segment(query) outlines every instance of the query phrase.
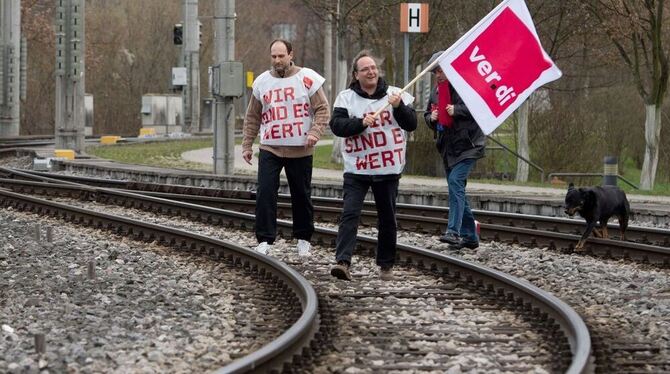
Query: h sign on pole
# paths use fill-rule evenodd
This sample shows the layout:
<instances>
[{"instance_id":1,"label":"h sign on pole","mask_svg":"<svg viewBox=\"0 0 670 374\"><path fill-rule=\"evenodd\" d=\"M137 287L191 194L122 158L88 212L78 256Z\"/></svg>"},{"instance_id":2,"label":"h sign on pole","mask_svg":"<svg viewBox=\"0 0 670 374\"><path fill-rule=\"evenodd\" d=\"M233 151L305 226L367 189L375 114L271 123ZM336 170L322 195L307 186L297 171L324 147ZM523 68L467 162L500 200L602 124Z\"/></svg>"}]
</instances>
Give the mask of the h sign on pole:
<instances>
[{"instance_id":1,"label":"h sign on pole","mask_svg":"<svg viewBox=\"0 0 670 374\"><path fill-rule=\"evenodd\" d=\"M404 67L404 84L407 85L409 78L409 33L425 33L429 31L428 24L428 11L429 7L427 3L401 3L400 26L400 30L404 35L404 53L403 57Z\"/></svg>"},{"instance_id":2,"label":"h sign on pole","mask_svg":"<svg viewBox=\"0 0 670 374\"><path fill-rule=\"evenodd\" d=\"M410 33L425 33L429 31L429 17L429 5L426 3L401 3L400 30L401 32Z\"/></svg>"}]
</instances>

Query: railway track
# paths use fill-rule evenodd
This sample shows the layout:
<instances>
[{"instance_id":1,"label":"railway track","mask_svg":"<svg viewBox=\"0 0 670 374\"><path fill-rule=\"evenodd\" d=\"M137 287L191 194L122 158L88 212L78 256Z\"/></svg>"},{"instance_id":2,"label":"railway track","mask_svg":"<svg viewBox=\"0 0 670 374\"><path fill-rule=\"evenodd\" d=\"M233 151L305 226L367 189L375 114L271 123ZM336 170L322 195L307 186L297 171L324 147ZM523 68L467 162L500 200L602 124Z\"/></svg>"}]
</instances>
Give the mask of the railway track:
<instances>
[{"instance_id":1,"label":"railway track","mask_svg":"<svg viewBox=\"0 0 670 374\"><path fill-rule=\"evenodd\" d=\"M528 246L543 247L572 253L584 227L582 220L474 210L474 214L481 223L481 239L520 244ZM255 204L253 193L245 191L232 191L120 181L112 181L83 177L64 176L0 168L0 173L8 177L36 180L42 180L46 183L73 183L129 190L153 196L195 204L253 213ZM670 230L635 226L629 226L627 233L628 241L611 239L589 238L585 247L584 253L611 258L622 258L664 266L670 265ZM448 208L405 204L397 204L397 221L400 229L431 234L438 234L447 226ZM315 206L315 219L336 224L341 211L341 200L337 199L314 197L313 201ZM366 202L361 219L364 224L371 225L376 224L376 211L372 202ZM281 196L278 210L280 217L289 218L291 213L289 196ZM14 183L16 190L28 192L33 188L19 181L13 182L7 180L2 182L9 187ZM45 189L66 189L67 187L40 185ZM610 224L610 232L618 232L618 226Z\"/></svg>"},{"instance_id":2,"label":"railway track","mask_svg":"<svg viewBox=\"0 0 670 374\"><path fill-rule=\"evenodd\" d=\"M504 304L522 314L520 319L537 326L540 335L562 343L545 345L541 352L539 360L531 359L535 364L546 364L552 370L578 372L586 370L589 352L588 333L580 327L579 318L559 301L527 283L512 279L501 273L477 266L452 257L406 245L398 245L401 275L409 280L416 276L420 278L413 287L398 290L393 294L388 290L372 288L364 292L357 288L352 290L320 291L323 324L318 331L326 338L334 336L332 331L342 331L342 324L329 322L340 316L355 303L354 311L386 314L398 307L399 300L426 300L423 310L436 302L451 300L456 309L481 305L478 309L497 308ZM252 215L168 200L121 191L81 186L77 197L85 200L92 199L109 204L183 216L199 221L214 223L232 229L250 229L254 219ZM368 365L373 368L383 357L378 354L388 349L400 358L409 354L409 361L393 360L396 369L408 368L419 363L425 367L443 367L444 361L436 358L427 363L419 360L427 354L410 354L417 349L416 342L431 338L438 342L459 332L448 328L450 321L443 315L436 314L429 320L440 325L434 332L426 323L417 329L420 336L409 337L407 346L391 346L399 331L397 324L390 323L354 324L358 328L377 326L380 330L370 329L368 336L358 330L343 337L339 349L352 337L363 336L362 340L349 351L347 355L355 354L369 342L385 348L371 353ZM503 347L501 352L506 352L504 346L515 340L510 338L520 331L518 325L509 327L493 326L496 331L487 338L480 338L475 344L499 342ZM2 191L3 204L39 212L38 199L20 194ZM296 360L294 354L291 362L305 362L299 371L325 363L332 353L323 353L323 344L313 343L308 344L313 348L305 360ZM336 234L333 230L318 229L314 240L322 246L333 242ZM129 226L115 231L126 232L140 238L152 237L140 228L134 229ZM303 269L306 274L328 274L322 268L328 266L327 262L315 262L316 269ZM60 196L67 188L55 190L41 185L36 191ZM364 248L372 249L376 244L373 238L361 237L359 241ZM70 220L89 222L97 220L85 214L84 218L76 218L79 213L71 213ZM280 231L290 232L290 223L280 222ZM200 247L181 241L179 247ZM453 347L447 347L443 355L454 354ZM229 367L222 371L235 371L244 369ZM361 279L372 278L369 274L362 274ZM388 305L379 304L380 300L389 300ZM403 332L409 327L401 324ZM41 214L55 214L49 210ZM327 276L327 285L333 281ZM292 264L299 268L305 264ZM255 261L253 266L262 266ZM318 275L309 280L318 280Z\"/></svg>"},{"instance_id":3,"label":"railway track","mask_svg":"<svg viewBox=\"0 0 670 374\"><path fill-rule=\"evenodd\" d=\"M84 209L73 206L13 193L0 188L0 206L8 207L54 217L77 224L107 230L122 236L128 236L136 240L151 242L155 241L178 249L205 255L234 267L241 267L251 274L271 292L275 293L275 308L279 305L276 315L267 317L260 327L261 335L254 337L260 341L267 340L261 348L231 363L227 367L242 371L246 371L256 368L265 371L271 371L291 362L294 355L298 355L314 340L313 336L319 324L317 305L318 300L312 286L291 268L269 257L260 255L236 244L207 237L164 226L151 224L127 218ZM285 332L274 329L263 329L263 326L282 325L281 319L289 320Z\"/></svg>"},{"instance_id":4,"label":"railway track","mask_svg":"<svg viewBox=\"0 0 670 374\"><path fill-rule=\"evenodd\" d=\"M37 146L54 145L54 136L47 136L37 135L35 136L28 136L6 137L0 139L0 149L18 148L33 147Z\"/></svg>"}]
</instances>

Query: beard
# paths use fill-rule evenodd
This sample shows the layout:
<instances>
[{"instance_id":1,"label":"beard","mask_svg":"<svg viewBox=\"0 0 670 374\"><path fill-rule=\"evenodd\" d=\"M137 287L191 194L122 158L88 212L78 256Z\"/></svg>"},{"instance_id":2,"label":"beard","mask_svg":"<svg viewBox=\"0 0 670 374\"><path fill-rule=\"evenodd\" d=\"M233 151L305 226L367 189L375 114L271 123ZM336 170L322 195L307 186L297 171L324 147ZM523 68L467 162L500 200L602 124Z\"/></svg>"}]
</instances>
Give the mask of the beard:
<instances>
[{"instance_id":1,"label":"beard","mask_svg":"<svg viewBox=\"0 0 670 374\"><path fill-rule=\"evenodd\" d=\"M273 69L280 77L284 77L290 66L290 64L276 64L278 65L273 65Z\"/></svg>"}]
</instances>

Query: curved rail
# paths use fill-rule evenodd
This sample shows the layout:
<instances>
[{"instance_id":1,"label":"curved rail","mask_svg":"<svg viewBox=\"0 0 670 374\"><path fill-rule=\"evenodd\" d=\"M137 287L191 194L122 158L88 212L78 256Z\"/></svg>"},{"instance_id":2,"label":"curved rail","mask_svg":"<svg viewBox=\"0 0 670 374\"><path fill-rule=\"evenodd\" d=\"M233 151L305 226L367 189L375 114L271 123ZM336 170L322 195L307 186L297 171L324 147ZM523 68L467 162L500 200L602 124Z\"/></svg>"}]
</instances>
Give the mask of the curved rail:
<instances>
[{"instance_id":1,"label":"curved rail","mask_svg":"<svg viewBox=\"0 0 670 374\"><path fill-rule=\"evenodd\" d=\"M103 228L120 233L127 233L141 240L152 240L159 237L162 241L230 260L234 263L240 263L252 271L256 271L262 276L271 277L292 291L301 304L303 312L299 319L286 331L274 340L258 350L227 365L218 371L224 373L239 373L253 371L269 372L280 369L304 349L309 347L318 328L319 324L317 295L310 283L300 274L282 262L233 243L172 228L62 204L0 189L0 205L56 216L99 228Z\"/></svg>"},{"instance_id":2,"label":"curved rail","mask_svg":"<svg viewBox=\"0 0 670 374\"><path fill-rule=\"evenodd\" d=\"M568 342L572 356L567 372L572 373L588 372L588 367L591 345L589 334L585 324L571 308L550 294L524 281L486 267L467 262L458 258L407 245L397 245L400 261L437 271L446 276L452 276L494 293L531 311L541 318L550 318L559 325ZM153 211L168 212L208 222L216 222L229 227L239 227L247 230L255 221L254 215L187 203L111 189L85 187L81 190L80 197L94 198L99 201ZM320 243L334 243L337 233L334 229L315 228L314 239ZM254 354L243 358L245 363L239 363L234 372L254 369L255 361ZM365 249L372 250L376 247L376 240L370 237L359 235L358 244ZM278 220L278 228L280 235L289 234L291 230L291 223L283 220ZM266 347L262 353L270 356L274 350L281 350L276 347ZM63 186L64 190L76 188L71 186Z\"/></svg>"},{"instance_id":3,"label":"curved rail","mask_svg":"<svg viewBox=\"0 0 670 374\"><path fill-rule=\"evenodd\" d=\"M587 327L577 313L565 303L551 294L525 281L493 269L471 263L467 261L431 251L408 245L398 244L399 258L407 263L417 262L421 266L439 270L446 274L452 272L458 278L472 282L474 278L479 278L474 282L480 287L494 288L498 294L523 303L525 308L538 308L537 313L550 313L552 318L559 323L569 342L573 356L572 362L566 373L582 373L588 370L588 364L591 348L591 342ZM533 305L526 300L533 300ZM540 308L537 303L544 304Z\"/></svg>"}]
</instances>

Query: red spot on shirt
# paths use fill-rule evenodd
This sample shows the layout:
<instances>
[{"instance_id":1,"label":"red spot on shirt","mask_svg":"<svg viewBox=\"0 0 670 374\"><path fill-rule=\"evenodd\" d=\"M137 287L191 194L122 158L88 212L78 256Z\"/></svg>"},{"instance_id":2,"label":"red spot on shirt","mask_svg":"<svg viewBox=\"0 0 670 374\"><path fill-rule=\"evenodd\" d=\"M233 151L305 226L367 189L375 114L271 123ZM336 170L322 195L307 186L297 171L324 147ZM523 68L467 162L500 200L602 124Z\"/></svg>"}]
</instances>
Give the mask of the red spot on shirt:
<instances>
[{"instance_id":1,"label":"red spot on shirt","mask_svg":"<svg viewBox=\"0 0 670 374\"><path fill-rule=\"evenodd\" d=\"M303 80L304 86L308 89L310 89L313 83L313 82L310 78L306 77L304 77Z\"/></svg>"}]
</instances>

